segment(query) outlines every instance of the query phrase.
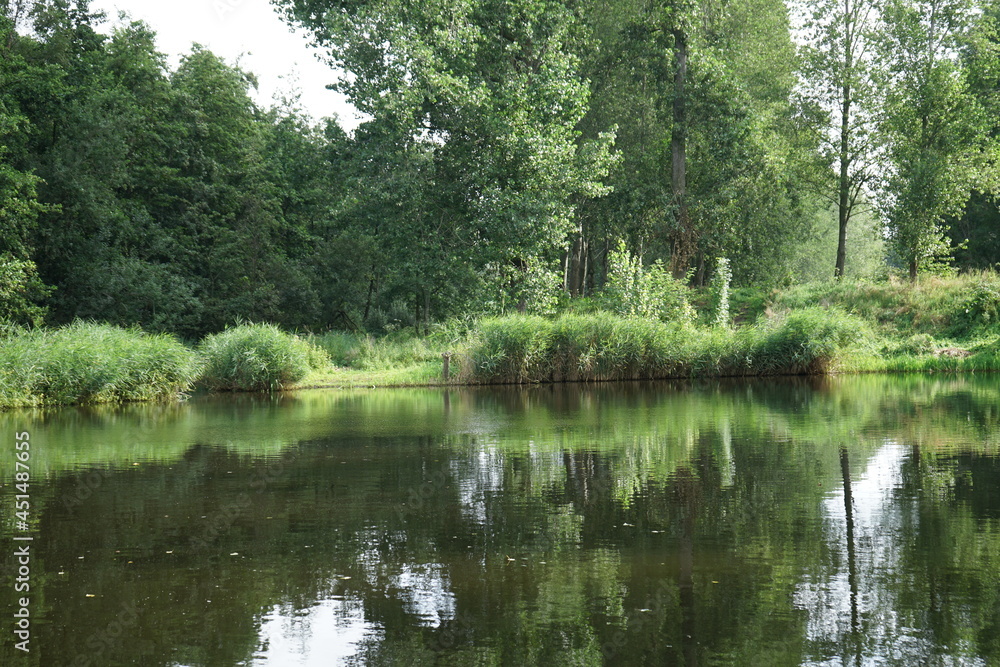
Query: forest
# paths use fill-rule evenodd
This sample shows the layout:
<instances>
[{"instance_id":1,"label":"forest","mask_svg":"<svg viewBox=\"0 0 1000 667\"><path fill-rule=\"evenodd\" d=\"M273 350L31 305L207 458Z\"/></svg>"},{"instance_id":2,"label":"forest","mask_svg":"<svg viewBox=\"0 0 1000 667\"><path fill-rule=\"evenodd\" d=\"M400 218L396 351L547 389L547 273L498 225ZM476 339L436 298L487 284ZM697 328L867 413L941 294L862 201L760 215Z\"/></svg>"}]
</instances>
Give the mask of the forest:
<instances>
[{"instance_id":1,"label":"forest","mask_svg":"<svg viewBox=\"0 0 1000 667\"><path fill-rule=\"evenodd\" d=\"M80 0L4 0L0 5L0 318L26 326L92 320L196 339L240 321L269 322L297 331L420 329L450 319L591 308L614 289L645 279L657 292L705 287L720 273L735 287L775 288L846 278L882 281L991 268L1000 257L1000 211L997 206L1000 62L999 6L991 0L593 0L275 0L287 23L306 28L342 75L338 87L367 119L349 134L332 118L314 120L291 98L263 108L251 99L254 75L196 45L171 69L151 29L140 21L111 22Z\"/></svg>"}]
</instances>

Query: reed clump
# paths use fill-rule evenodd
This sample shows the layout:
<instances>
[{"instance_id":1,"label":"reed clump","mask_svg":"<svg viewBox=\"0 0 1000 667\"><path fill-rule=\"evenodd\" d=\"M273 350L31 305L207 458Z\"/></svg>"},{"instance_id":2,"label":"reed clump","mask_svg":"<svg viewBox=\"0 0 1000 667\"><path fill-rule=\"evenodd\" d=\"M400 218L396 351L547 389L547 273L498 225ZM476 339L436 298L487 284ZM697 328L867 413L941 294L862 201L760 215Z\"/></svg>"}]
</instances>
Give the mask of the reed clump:
<instances>
[{"instance_id":1,"label":"reed clump","mask_svg":"<svg viewBox=\"0 0 1000 667\"><path fill-rule=\"evenodd\" d=\"M562 316L554 320L520 315L484 320L475 335L463 368L464 380L481 383L524 383L554 381L592 381L724 376L819 374L831 371L840 355L866 337L869 329L860 319L838 310L814 307L778 316L761 318L757 323L734 331L726 327L703 328L648 319L623 317L607 313Z\"/></svg>"},{"instance_id":2,"label":"reed clump","mask_svg":"<svg viewBox=\"0 0 1000 667\"><path fill-rule=\"evenodd\" d=\"M278 391L303 379L313 370L321 369L330 365L330 358L326 352L297 336L282 331L273 324L241 324L205 338L197 348L205 362L199 384L210 389L220 391Z\"/></svg>"},{"instance_id":3,"label":"reed clump","mask_svg":"<svg viewBox=\"0 0 1000 667\"><path fill-rule=\"evenodd\" d=\"M6 326L0 335L0 407L20 407L44 405L121 402L151 400L173 397L189 389L197 377L200 364L196 354L171 335L150 333L97 323L79 321L57 329L25 329Z\"/></svg>"}]
</instances>

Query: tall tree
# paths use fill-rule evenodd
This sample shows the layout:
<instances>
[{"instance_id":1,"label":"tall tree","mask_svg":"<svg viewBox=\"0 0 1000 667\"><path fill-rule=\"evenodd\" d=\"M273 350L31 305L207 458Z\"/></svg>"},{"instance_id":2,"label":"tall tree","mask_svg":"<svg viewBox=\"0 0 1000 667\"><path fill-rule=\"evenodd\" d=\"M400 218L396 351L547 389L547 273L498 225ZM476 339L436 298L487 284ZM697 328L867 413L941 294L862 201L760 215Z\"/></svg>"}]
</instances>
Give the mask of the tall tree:
<instances>
[{"instance_id":1,"label":"tall tree","mask_svg":"<svg viewBox=\"0 0 1000 667\"><path fill-rule=\"evenodd\" d=\"M695 283L702 283L711 272L710 256L729 256L738 282L778 282L786 274L791 240L804 234L811 218L801 185L814 151L813 138L801 133L789 97L796 83L796 53L790 37L787 7L772 0L729 0L719 3L700 2L681 6L650 0L585 3L584 16L593 38L584 58L585 73L592 83L591 108L582 126L591 137L606 127L617 126L616 150L622 158L609 179L615 190L609 197L586 203L582 222L593 239L587 247L614 246L616 237L628 239L631 250L648 262L663 259L680 276L693 269Z\"/></svg>"},{"instance_id":2,"label":"tall tree","mask_svg":"<svg viewBox=\"0 0 1000 667\"><path fill-rule=\"evenodd\" d=\"M970 0L891 0L885 11L886 28L881 48L886 67L888 94L884 119L880 128L886 143L887 168L881 181L881 207L894 251L907 268L911 280L915 279L923 263L939 258L950 259L950 249L946 238L945 217L960 214L974 189L987 187L994 168L990 163L992 150L991 131L996 125L969 87L967 66L959 56L964 43L975 34L974 25L982 16Z\"/></svg>"},{"instance_id":3,"label":"tall tree","mask_svg":"<svg viewBox=\"0 0 1000 667\"><path fill-rule=\"evenodd\" d=\"M432 157L433 179L416 210L425 234L442 227L462 244L447 250L475 266L487 291L483 298L501 309L545 304L558 284L555 268L572 232L576 197L603 194L601 179L607 171L609 135L582 144L577 126L588 107L588 91L573 47L580 25L571 3L548 0L442 0L418 4L396 0L341 2L333 0L280 0L288 18L312 31L318 43L327 48L333 61L351 75L339 85L359 109L373 116L380 132L399 137L395 144L407 152L414 143L423 146ZM545 288L534 284L541 275ZM414 296L424 288L414 284Z\"/></svg>"},{"instance_id":4,"label":"tall tree","mask_svg":"<svg viewBox=\"0 0 1000 667\"><path fill-rule=\"evenodd\" d=\"M811 107L828 120L817 127L823 153L836 174L832 189L825 181L818 184L819 191L830 197L838 212L838 243L834 274L838 278L844 275L847 256L847 229L851 219L865 200L866 191L878 170L879 148L874 142L875 122L880 106L874 47L880 13L880 0L822 0L817 3L805 3L799 7L804 16L803 79L802 99L806 108Z\"/></svg>"}]
</instances>

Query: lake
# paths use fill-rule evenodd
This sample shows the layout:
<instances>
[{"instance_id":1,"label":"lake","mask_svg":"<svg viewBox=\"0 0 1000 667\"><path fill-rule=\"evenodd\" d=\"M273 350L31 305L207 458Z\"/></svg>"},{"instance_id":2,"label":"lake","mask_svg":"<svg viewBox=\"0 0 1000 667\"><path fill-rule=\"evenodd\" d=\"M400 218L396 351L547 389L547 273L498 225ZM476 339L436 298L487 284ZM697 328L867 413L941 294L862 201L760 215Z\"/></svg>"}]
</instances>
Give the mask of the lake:
<instances>
[{"instance_id":1,"label":"lake","mask_svg":"<svg viewBox=\"0 0 1000 667\"><path fill-rule=\"evenodd\" d=\"M5 625L0 653L2 665L62 666L595 665L971 665L1000 663L1000 378L994 376L907 376L479 388L309 391L277 396L196 396L183 403L0 413ZM17 489L16 441L29 441L30 487ZM27 515L15 514L17 495L29 495ZM26 612L26 636L14 634ZM19 573L30 590L16 592Z\"/></svg>"}]
</instances>

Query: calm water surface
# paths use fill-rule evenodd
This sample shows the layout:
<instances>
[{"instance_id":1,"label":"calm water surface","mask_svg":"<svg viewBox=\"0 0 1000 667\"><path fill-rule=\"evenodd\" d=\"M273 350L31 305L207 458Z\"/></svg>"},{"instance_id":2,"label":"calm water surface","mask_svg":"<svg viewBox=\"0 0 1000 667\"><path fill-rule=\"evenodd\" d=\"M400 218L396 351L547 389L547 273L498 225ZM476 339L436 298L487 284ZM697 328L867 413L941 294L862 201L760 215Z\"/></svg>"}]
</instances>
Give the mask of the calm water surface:
<instances>
[{"instance_id":1,"label":"calm water surface","mask_svg":"<svg viewBox=\"0 0 1000 667\"><path fill-rule=\"evenodd\" d=\"M4 550L0 665L77 666L580 665L984 665L1000 663L1000 376L876 376L791 381L536 387L524 389L317 391L273 398L250 396L193 399L183 404L0 414L0 499ZM30 654L15 650L15 536L31 535ZM31 435L30 532L19 531L14 515L14 433Z\"/></svg>"}]
</instances>

